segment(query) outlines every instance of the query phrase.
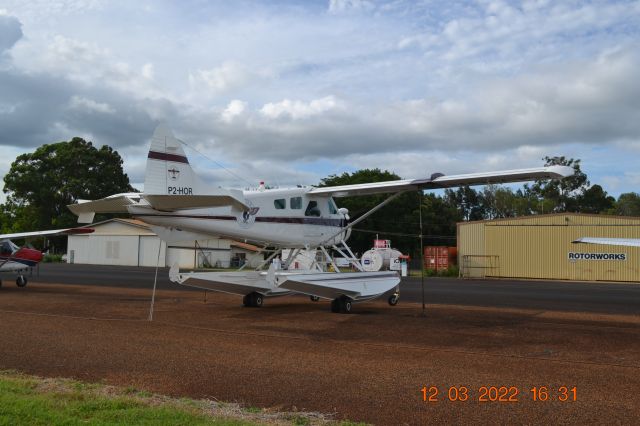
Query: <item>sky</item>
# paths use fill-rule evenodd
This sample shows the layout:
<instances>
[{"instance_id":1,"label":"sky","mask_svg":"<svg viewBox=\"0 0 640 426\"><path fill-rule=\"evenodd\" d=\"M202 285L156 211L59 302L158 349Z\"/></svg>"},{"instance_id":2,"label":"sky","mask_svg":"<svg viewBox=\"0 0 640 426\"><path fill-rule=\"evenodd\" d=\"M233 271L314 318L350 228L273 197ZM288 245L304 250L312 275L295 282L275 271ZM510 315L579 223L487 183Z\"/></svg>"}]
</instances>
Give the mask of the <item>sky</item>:
<instances>
[{"instance_id":1,"label":"sky","mask_svg":"<svg viewBox=\"0 0 640 426\"><path fill-rule=\"evenodd\" d=\"M545 155L579 158L589 179L613 195L640 190L640 1L440 1L422 0L236 1L0 0L0 177L5 176L16 156L45 144L78 137L114 147L124 159L124 167L134 185L141 190L149 141L156 124L165 121L188 146L187 152L198 173L213 185L247 187L263 180L274 186L313 184L330 175L377 167L407 178L541 166Z\"/></svg>"}]
</instances>

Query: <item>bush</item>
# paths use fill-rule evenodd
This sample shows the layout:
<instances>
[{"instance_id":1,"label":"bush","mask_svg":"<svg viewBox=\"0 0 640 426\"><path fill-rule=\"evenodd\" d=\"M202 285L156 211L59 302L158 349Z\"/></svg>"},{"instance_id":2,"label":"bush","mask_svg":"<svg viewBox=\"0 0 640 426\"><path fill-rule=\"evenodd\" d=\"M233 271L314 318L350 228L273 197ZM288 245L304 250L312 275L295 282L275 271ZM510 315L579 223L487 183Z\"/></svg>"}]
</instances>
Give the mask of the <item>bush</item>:
<instances>
[{"instance_id":1,"label":"bush","mask_svg":"<svg viewBox=\"0 0 640 426\"><path fill-rule=\"evenodd\" d=\"M63 262L62 255L58 254L54 254L46 253L44 256L42 261L45 263L54 263Z\"/></svg>"}]
</instances>

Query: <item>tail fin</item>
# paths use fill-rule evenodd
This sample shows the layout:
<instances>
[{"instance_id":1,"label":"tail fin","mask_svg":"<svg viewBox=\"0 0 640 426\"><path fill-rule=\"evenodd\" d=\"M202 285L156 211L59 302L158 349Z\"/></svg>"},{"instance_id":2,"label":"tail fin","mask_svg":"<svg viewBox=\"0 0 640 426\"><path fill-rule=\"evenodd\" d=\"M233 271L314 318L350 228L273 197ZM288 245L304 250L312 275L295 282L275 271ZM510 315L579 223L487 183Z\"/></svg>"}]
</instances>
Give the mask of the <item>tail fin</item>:
<instances>
[{"instance_id":1,"label":"tail fin","mask_svg":"<svg viewBox=\"0 0 640 426\"><path fill-rule=\"evenodd\" d=\"M174 136L170 129L164 124L160 124L155 130L148 155L145 175L144 194L194 195L200 193L199 180L192 169L180 143Z\"/></svg>"}]
</instances>

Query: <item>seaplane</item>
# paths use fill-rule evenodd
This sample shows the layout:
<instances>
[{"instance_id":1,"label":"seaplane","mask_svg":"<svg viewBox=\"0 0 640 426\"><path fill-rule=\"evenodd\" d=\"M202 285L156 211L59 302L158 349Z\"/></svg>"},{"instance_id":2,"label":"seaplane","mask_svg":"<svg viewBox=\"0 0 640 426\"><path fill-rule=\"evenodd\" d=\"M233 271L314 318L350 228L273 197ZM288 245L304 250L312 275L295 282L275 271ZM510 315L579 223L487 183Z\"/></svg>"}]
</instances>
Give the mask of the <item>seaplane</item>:
<instances>
[{"instance_id":1,"label":"seaplane","mask_svg":"<svg viewBox=\"0 0 640 426\"><path fill-rule=\"evenodd\" d=\"M24 273L27 269L34 267L44 259L44 254L40 251L33 248L25 247L20 247L11 241L14 239L31 239L40 237L64 235L87 233L91 233L95 231L91 228L82 227L78 228L72 228L51 230L4 234L0 234L0 272L13 272L17 274L16 283L17 287L25 287L28 281ZM3 282L0 279L0 288Z\"/></svg>"},{"instance_id":2,"label":"seaplane","mask_svg":"<svg viewBox=\"0 0 640 426\"><path fill-rule=\"evenodd\" d=\"M231 272L191 271L180 272L176 264L170 268L169 277L174 283L243 296L243 304L248 307L261 307L265 297L302 293L314 300L331 299L331 312L350 313L354 302L367 301L389 293L388 303L393 306L398 303L400 277L396 271L366 272L347 244L353 227L405 192L470 185L477 185L564 178L573 174L572 167L557 166L446 176L438 172L423 178L327 187L304 187L267 189L263 185L249 190L222 188L206 184L195 174L180 142L167 126L161 124L154 132L147 158L143 192L118 194L97 200L81 200L68 206L81 223L91 223L96 213L126 213L148 224L160 238L167 242L188 241L216 238L229 238L262 246L266 253L264 262L252 272L242 269ZM350 196L362 196L371 194L389 194L383 201L354 220L350 219L348 210L337 206L335 199ZM340 256L349 260L355 272L341 272L332 256ZM296 257L313 252L311 262L305 268L296 268Z\"/></svg>"}]
</instances>

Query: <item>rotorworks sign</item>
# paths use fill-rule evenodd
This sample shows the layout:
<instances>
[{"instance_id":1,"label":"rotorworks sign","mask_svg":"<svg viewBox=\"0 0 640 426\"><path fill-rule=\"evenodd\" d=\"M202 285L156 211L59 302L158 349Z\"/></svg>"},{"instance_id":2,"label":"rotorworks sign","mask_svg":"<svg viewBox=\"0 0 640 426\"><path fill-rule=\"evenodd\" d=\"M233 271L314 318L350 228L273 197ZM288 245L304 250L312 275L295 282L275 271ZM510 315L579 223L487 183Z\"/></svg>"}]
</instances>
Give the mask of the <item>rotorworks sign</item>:
<instances>
[{"instance_id":1,"label":"rotorworks sign","mask_svg":"<svg viewBox=\"0 0 640 426\"><path fill-rule=\"evenodd\" d=\"M568 252L568 258L570 261L585 260L601 260L605 261L609 260L618 261L626 261L626 253L588 253L572 252Z\"/></svg>"}]
</instances>

